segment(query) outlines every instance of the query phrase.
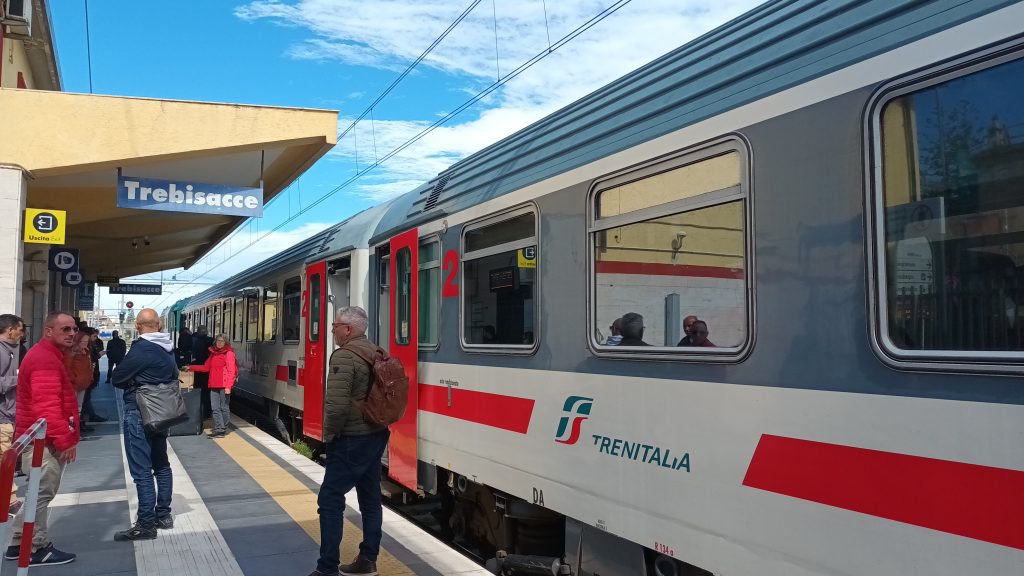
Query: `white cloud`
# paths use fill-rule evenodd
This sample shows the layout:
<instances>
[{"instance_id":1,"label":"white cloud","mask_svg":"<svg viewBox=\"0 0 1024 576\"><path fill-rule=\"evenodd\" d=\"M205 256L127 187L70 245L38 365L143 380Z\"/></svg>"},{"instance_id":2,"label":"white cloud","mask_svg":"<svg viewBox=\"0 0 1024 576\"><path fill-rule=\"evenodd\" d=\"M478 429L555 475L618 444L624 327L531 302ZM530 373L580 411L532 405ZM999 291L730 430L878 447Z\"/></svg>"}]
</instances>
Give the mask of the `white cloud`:
<instances>
[{"instance_id":1,"label":"white cloud","mask_svg":"<svg viewBox=\"0 0 1024 576\"><path fill-rule=\"evenodd\" d=\"M635 0L548 56L447 125L437 129L355 183L352 192L373 199L384 199L412 190L454 162L505 137L761 3L756 0ZM464 4L426 0L379 0L371 3L342 0L259 0L237 7L236 16L248 20L264 19L309 30L309 37L289 48L289 57L337 62L339 66L359 66L398 71L417 58L465 9ZM482 2L425 58L418 73L432 73L442 80L436 83L437 94L458 96L448 105L453 108L493 83L500 73L507 74L614 3L610 0L498 0L493 9L490 2ZM429 117L408 117L396 98L386 114L378 114L372 123L364 120L330 153L334 160L357 161L360 169L407 141L447 111L439 110ZM342 119L341 128L351 124Z\"/></svg>"},{"instance_id":2,"label":"white cloud","mask_svg":"<svg viewBox=\"0 0 1024 576\"><path fill-rule=\"evenodd\" d=\"M282 230L260 234L259 240L243 250L256 236L251 236L245 229L226 242L221 244L190 270L176 269L164 271L162 275L150 273L121 281L125 282L152 283L163 278L165 282L161 297L145 297L144 306L156 306L160 311L180 299L197 294L209 288L211 284L225 280L319 233L335 223L332 222L309 222L290 230ZM105 288L101 288L101 301L111 297ZM195 282L183 284L178 282L191 280ZM172 280L172 276L177 276L177 280ZM138 301L144 297L135 297Z\"/></svg>"}]
</instances>

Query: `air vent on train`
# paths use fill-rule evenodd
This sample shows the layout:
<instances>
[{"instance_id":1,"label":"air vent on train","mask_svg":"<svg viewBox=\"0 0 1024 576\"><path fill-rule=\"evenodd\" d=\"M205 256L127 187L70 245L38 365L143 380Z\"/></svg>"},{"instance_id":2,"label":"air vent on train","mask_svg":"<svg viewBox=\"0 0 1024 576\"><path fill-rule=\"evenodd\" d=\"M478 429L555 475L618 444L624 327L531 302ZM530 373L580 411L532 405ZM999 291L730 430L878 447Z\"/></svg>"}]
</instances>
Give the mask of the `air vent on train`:
<instances>
[{"instance_id":1,"label":"air vent on train","mask_svg":"<svg viewBox=\"0 0 1024 576\"><path fill-rule=\"evenodd\" d=\"M425 203L424 207L424 211L427 211L433 208L437 203L441 194L450 178L450 176L445 175L435 185Z\"/></svg>"}]
</instances>

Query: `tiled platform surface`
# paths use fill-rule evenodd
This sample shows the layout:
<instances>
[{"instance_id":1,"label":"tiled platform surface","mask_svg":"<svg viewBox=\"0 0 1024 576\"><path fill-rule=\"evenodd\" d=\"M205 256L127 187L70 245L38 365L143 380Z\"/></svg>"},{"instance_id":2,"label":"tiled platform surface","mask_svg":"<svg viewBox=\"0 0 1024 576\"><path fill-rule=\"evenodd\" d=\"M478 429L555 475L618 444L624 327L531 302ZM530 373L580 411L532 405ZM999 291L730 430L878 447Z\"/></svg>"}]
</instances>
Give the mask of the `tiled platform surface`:
<instances>
[{"instance_id":1,"label":"tiled platform surface","mask_svg":"<svg viewBox=\"0 0 1024 576\"><path fill-rule=\"evenodd\" d=\"M124 461L115 390L104 383L93 394L97 410L111 419L81 440L77 461L66 469L59 494L50 507L50 536L57 548L78 554L77 560L69 565L30 568L31 575L118 576L305 576L314 569L319 549L319 527L316 511L316 497L324 469L263 432L236 418L233 431L224 439L211 440L204 436L171 438L169 445L174 477L174 529L161 532L156 540L133 543L113 541L114 533L127 527L136 512L136 494ZM377 569L382 576L411 574L484 576L488 572L389 510L384 510L384 539ZM354 492L349 496L341 558L344 562L355 556L361 535L361 523ZM15 574L15 561L4 561L0 575Z\"/></svg>"}]
</instances>

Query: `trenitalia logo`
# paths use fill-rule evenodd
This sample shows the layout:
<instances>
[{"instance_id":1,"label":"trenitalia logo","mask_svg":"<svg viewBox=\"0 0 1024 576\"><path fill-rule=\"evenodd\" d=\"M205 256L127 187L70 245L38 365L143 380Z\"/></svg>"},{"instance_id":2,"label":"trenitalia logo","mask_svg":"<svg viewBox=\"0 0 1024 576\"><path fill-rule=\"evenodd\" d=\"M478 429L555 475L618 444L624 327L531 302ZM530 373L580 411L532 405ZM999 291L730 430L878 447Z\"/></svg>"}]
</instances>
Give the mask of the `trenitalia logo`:
<instances>
[{"instance_id":1,"label":"trenitalia logo","mask_svg":"<svg viewBox=\"0 0 1024 576\"><path fill-rule=\"evenodd\" d=\"M576 444L580 437L582 421L588 419L594 399L580 396L568 396L563 406L563 416L560 420L556 434L555 441L564 444Z\"/></svg>"}]
</instances>

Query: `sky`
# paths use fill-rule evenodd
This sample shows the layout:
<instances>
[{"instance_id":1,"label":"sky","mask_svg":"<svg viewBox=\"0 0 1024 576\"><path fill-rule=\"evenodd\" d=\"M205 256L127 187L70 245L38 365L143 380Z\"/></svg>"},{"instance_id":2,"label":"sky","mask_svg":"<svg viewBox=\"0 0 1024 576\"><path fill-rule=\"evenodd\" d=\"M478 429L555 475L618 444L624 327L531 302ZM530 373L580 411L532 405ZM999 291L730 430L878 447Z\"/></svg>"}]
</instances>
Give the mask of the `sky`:
<instances>
[{"instance_id":1,"label":"sky","mask_svg":"<svg viewBox=\"0 0 1024 576\"><path fill-rule=\"evenodd\" d=\"M263 219L251 220L187 272L179 268L135 278L139 282L164 281L163 296L134 296L135 305L162 308L245 269L359 211L416 188L453 163L533 123L635 69L759 5L761 0L249 0L172 1L88 0L88 44L86 38L86 0L49 1L64 91L339 110L339 132L348 131L336 146L266 208ZM367 167L530 60L547 51L548 55L409 147L369 171ZM386 89L469 8L469 12L396 87L380 99ZM98 288L99 306L113 312L121 300ZM566 42L560 42L603 12L608 16ZM312 210L308 207L329 193L329 197ZM379 98L371 113L354 123Z\"/></svg>"}]
</instances>

